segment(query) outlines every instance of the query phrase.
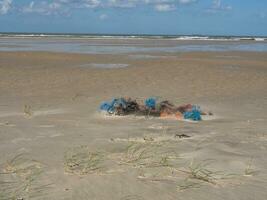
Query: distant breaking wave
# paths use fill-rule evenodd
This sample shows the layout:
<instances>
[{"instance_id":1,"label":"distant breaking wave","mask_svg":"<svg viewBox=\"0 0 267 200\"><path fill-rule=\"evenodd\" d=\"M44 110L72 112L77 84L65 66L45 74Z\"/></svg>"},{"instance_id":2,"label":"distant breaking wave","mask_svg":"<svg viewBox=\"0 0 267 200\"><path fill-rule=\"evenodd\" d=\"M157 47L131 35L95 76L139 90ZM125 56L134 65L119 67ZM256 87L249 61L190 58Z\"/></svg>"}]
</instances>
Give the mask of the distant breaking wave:
<instances>
[{"instance_id":1,"label":"distant breaking wave","mask_svg":"<svg viewBox=\"0 0 267 200\"><path fill-rule=\"evenodd\" d=\"M33 33L0 33L0 38L54 38L62 38L83 39L162 39L188 41L192 40L209 41L267 41L267 37L249 36L197 36L199 35L194 36L188 35L190 36L184 35L115 35L87 34L55 34Z\"/></svg>"},{"instance_id":2,"label":"distant breaking wave","mask_svg":"<svg viewBox=\"0 0 267 200\"><path fill-rule=\"evenodd\" d=\"M171 36L161 35L157 36L153 35L114 35L70 34L47 34L39 33L41 34L31 33L0 33L0 51L38 51L61 52L75 53L96 54L121 54L140 53L138 54L161 52L168 52L172 53L177 52L211 51L244 51L267 52L267 37L251 37L229 36L197 36L193 35L187 36ZM119 40L115 42L111 40ZM133 43L129 41L133 39ZM170 42L164 42L166 41L172 41ZM194 42L196 41L202 41L200 42ZM150 40L153 42L148 42Z\"/></svg>"}]
</instances>

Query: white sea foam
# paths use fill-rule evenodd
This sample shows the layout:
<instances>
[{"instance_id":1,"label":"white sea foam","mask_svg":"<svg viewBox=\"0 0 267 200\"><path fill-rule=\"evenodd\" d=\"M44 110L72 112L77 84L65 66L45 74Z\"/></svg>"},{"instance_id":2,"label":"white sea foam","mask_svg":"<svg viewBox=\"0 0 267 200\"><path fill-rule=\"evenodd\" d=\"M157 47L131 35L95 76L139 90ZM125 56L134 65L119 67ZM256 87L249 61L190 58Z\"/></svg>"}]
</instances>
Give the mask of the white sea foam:
<instances>
[{"instance_id":1,"label":"white sea foam","mask_svg":"<svg viewBox=\"0 0 267 200\"><path fill-rule=\"evenodd\" d=\"M122 64L118 63L114 64L106 63L91 63L87 64L79 65L82 67L89 67L103 69L113 69L120 68L124 68L129 66L129 64Z\"/></svg>"},{"instance_id":2,"label":"white sea foam","mask_svg":"<svg viewBox=\"0 0 267 200\"><path fill-rule=\"evenodd\" d=\"M30 34L24 33L0 33L0 38L19 38L50 37L62 38L83 39L155 39L184 40L188 40L219 41L238 41L247 40L262 41L266 41L267 37L259 37L253 36L249 37L235 36L201 36L195 35L197 36L183 35L179 36L173 35L107 35L79 34L55 34L33 33L28 33Z\"/></svg>"},{"instance_id":3,"label":"white sea foam","mask_svg":"<svg viewBox=\"0 0 267 200\"><path fill-rule=\"evenodd\" d=\"M105 35L71 35L63 34L65 35L49 34L0 34L0 51L42 51L61 52L74 53L97 54L122 54L126 53L144 55L157 52L165 52L169 53L199 51L246 51L267 52L267 38L263 37L232 37L196 36L157 36L135 35L130 36L128 35L123 36ZM149 42L146 47L145 42L129 42L125 41L116 43L107 41L111 39L125 40L129 39L152 40L150 39L160 40L191 41L226 41L224 42L206 42L184 43L175 42L170 45L166 44L152 45ZM90 67L103 68L119 68L128 67L124 64L109 65L98 65L100 64ZM139 56L139 59L147 59L150 56ZM90 41L94 39L94 42ZM137 55L135 59L138 59ZM89 67L87 65L83 67Z\"/></svg>"},{"instance_id":4,"label":"white sea foam","mask_svg":"<svg viewBox=\"0 0 267 200\"><path fill-rule=\"evenodd\" d=\"M255 41L263 41L267 40L267 38L255 38Z\"/></svg>"}]
</instances>

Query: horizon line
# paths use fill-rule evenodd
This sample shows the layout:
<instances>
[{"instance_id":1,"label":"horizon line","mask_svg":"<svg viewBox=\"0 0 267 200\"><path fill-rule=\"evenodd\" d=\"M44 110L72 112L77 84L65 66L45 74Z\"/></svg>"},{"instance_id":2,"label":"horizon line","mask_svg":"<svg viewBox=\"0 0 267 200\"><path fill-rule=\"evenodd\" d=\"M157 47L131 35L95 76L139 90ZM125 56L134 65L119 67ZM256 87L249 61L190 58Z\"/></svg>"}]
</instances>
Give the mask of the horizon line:
<instances>
[{"instance_id":1,"label":"horizon line","mask_svg":"<svg viewBox=\"0 0 267 200\"><path fill-rule=\"evenodd\" d=\"M267 38L267 35L261 35L263 36L257 35L227 35L203 34L153 34L143 33L145 34L139 33L87 33L79 32L81 33L62 32L0 32L0 34L40 34L53 35L51 34L58 35L87 35L98 36L96 35L103 36L167 36L171 37L182 36L197 36L216 37L262 37Z\"/></svg>"}]
</instances>

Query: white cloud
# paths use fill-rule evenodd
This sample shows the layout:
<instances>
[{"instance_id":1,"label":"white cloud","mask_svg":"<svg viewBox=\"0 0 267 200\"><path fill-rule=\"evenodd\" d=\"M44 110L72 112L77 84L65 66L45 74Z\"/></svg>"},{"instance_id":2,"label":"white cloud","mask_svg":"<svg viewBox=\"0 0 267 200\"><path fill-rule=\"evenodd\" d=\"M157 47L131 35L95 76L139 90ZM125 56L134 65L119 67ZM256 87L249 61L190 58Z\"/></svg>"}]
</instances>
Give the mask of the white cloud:
<instances>
[{"instance_id":1,"label":"white cloud","mask_svg":"<svg viewBox=\"0 0 267 200\"><path fill-rule=\"evenodd\" d=\"M11 8L12 2L12 0L4 0L0 1L0 15L3 15L8 13Z\"/></svg>"},{"instance_id":2,"label":"white cloud","mask_svg":"<svg viewBox=\"0 0 267 200\"><path fill-rule=\"evenodd\" d=\"M157 11L162 12L166 12L176 10L176 8L179 4L184 5L191 4L197 2L197 0L145 0L143 1L147 3L148 4L154 4L154 9Z\"/></svg>"},{"instance_id":3,"label":"white cloud","mask_svg":"<svg viewBox=\"0 0 267 200\"><path fill-rule=\"evenodd\" d=\"M163 12L172 11L176 9L176 7L174 5L170 4L156 4L158 5L154 5L156 6L154 7L156 11Z\"/></svg>"},{"instance_id":4,"label":"white cloud","mask_svg":"<svg viewBox=\"0 0 267 200\"><path fill-rule=\"evenodd\" d=\"M100 20L106 20L108 17L109 16L105 14L101 14L99 17Z\"/></svg>"},{"instance_id":5,"label":"white cloud","mask_svg":"<svg viewBox=\"0 0 267 200\"><path fill-rule=\"evenodd\" d=\"M131 8L135 7L143 1L137 0L108 0L106 5L105 4L105 2L102 3L106 6L109 7L127 8Z\"/></svg>"},{"instance_id":6,"label":"white cloud","mask_svg":"<svg viewBox=\"0 0 267 200\"><path fill-rule=\"evenodd\" d=\"M180 4L182 5L189 4L197 2L197 0L107 0L109 4L105 5L105 2L101 1L103 2L104 6L110 7L129 8L131 8L139 6L143 6L147 5L153 7L157 11L163 12L164 11L171 11L175 10L177 5Z\"/></svg>"},{"instance_id":7,"label":"white cloud","mask_svg":"<svg viewBox=\"0 0 267 200\"><path fill-rule=\"evenodd\" d=\"M196 2L196 0L179 0L179 3L182 4L190 4Z\"/></svg>"},{"instance_id":8,"label":"white cloud","mask_svg":"<svg viewBox=\"0 0 267 200\"><path fill-rule=\"evenodd\" d=\"M228 5L223 5L221 1L222 0L213 0L212 5L208 10L207 8L207 12L214 13L215 13L219 11L227 11L232 10L232 6Z\"/></svg>"},{"instance_id":9,"label":"white cloud","mask_svg":"<svg viewBox=\"0 0 267 200\"><path fill-rule=\"evenodd\" d=\"M102 1L100 0L57 0L47 1L49 0L43 1L39 1L35 0L26 6L22 7L21 11L24 13L36 13L44 15L56 15L60 14L69 15L70 11L74 9L80 9L84 8L91 9L96 8L102 6Z\"/></svg>"},{"instance_id":10,"label":"white cloud","mask_svg":"<svg viewBox=\"0 0 267 200\"><path fill-rule=\"evenodd\" d=\"M44 0L40 1L34 0L29 4L20 9L24 13L37 13L45 15L69 13L75 9L93 9L102 8L100 9L109 8L113 8L128 9L137 7L148 6L153 9L160 12L172 11L175 10L178 5L185 5L193 3L199 0ZM4 0L7 1L13 1L11 0Z\"/></svg>"},{"instance_id":11,"label":"white cloud","mask_svg":"<svg viewBox=\"0 0 267 200\"><path fill-rule=\"evenodd\" d=\"M177 4L191 4L197 2L197 0L139 0L139 2L141 2L145 4L155 4L153 5L162 4L174 5Z\"/></svg>"},{"instance_id":12,"label":"white cloud","mask_svg":"<svg viewBox=\"0 0 267 200\"><path fill-rule=\"evenodd\" d=\"M21 9L23 13L36 13L46 15L56 14L63 13L62 4L59 2L53 1L55 2L48 3L44 1L37 3L34 1L32 1L29 5L25 6Z\"/></svg>"},{"instance_id":13,"label":"white cloud","mask_svg":"<svg viewBox=\"0 0 267 200\"><path fill-rule=\"evenodd\" d=\"M101 1L99 0L84 0L83 3L84 7L89 8L95 8L100 6L101 5Z\"/></svg>"}]
</instances>

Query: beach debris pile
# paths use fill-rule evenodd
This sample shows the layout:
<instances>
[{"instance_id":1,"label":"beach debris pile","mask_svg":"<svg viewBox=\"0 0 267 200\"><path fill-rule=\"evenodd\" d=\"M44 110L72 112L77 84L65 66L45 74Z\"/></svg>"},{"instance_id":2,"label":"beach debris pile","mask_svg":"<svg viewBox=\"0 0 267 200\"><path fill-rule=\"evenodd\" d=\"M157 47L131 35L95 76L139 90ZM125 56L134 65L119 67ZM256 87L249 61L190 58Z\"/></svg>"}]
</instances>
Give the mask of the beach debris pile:
<instances>
[{"instance_id":1,"label":"beach debris pile","mask_svg":"<svg viewBox=\"0 0 267 200\"><path fill-rule=\"evenodd\" d=\"M136 99L134 99L127 97L122 97L120 98L116 98L109 102L103 102L100 106L100 110L110 115L117 115L121 116L130 115L147 116L151 116L163 118L170 118L180 120L184 119L188 120L197 121L202 121L202 115L212 115L212 112L203 112L199 106L190 104L180 105L182 106L176 106L170 102L166 100L158 102L157 98L150 97L143 102L139 103Z\"/></svg>"}]
</instances>

